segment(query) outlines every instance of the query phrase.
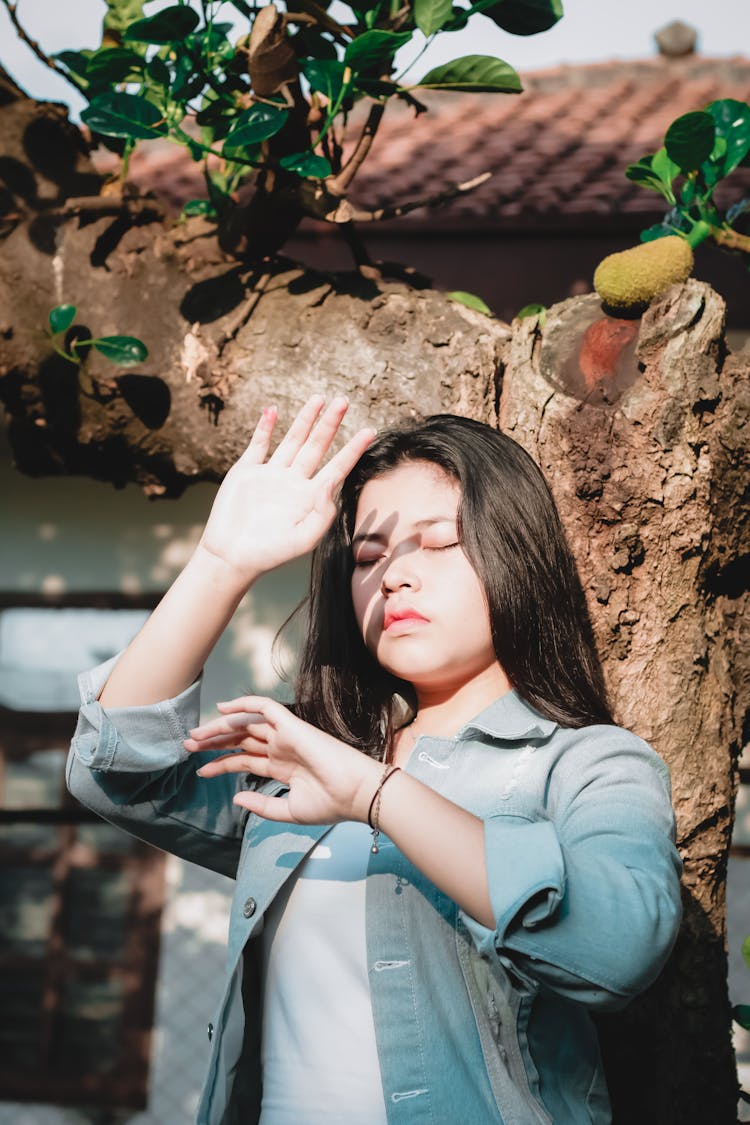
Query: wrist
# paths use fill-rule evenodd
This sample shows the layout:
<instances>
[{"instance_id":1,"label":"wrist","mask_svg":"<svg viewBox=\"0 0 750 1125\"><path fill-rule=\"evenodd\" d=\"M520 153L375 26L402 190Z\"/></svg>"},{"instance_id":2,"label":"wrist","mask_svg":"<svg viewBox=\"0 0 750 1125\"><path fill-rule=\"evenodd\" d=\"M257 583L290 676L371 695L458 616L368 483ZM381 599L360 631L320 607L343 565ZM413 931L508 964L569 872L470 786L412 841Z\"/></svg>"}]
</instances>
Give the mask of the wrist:
<instances>
[{"instance_id":1,"label":"wrist","mask_svg":"<svg viewBox=\"0 0 750 1125\"><path fill-rule=\"evenodd\" d=\"M351 819L367 824L369 811L375 794L379 785L385 768L383 764L363 754L362 766L352 805L352 814Z\"/></svg>"},{"instance_id":2,"label":"wrist","mask_svg":"<svg viewBox=\"0 0 750 1125\"><path fill-rule=\"evenodd\" d=\"M185 569L215 589L219 588L240 600L263 572L261 568L248 567L241 570L206 548L203 543L199 542Z\"/></svg>"}]
</instances>

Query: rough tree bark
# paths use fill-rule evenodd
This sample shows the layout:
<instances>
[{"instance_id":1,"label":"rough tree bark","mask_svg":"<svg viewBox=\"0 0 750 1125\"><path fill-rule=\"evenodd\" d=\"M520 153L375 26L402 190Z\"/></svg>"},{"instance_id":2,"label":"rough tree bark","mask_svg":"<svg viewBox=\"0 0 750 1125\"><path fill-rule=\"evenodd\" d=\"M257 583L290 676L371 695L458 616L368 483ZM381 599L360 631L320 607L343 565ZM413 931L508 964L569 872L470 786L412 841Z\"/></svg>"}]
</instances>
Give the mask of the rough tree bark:
<instances>
[{"instance_id":1,"label":"rough tree bark","mask_svg":"<svg viewBox=\"0 0 750 1125\"><path fill-rule=\"evenodd\" d=\"M101 188L82 143L59 107L32 104L0 75L0 106L5 152L0 159L0 392L19 469L31 474L82 473L122 484L134 479L151 495L176 496L193 480L218 478L242 448L262 404L276 400L286 418L310 390L345 391L354 399L349 425L386 422L404 413L450 410L499 424L530 450L548 475L578 560L618 719L652 742L670 764L685 868L685 925L668 970L647 996L601 1026L617 1122L623 1125L728 1125L736 1119L736 1085L729 1037L724 918L724 880L733 810L736 759L748 713L748 592L742 563L748 556L748 363L725 353L722 300L697 281L673 289L638 322L604 319L595 296L576 298L552 309L543 328L529 320L508 327L464 308L431 289L312 274L283 261L252 267L226 257L201 221L170 227L147 200L70 202ZM120 374L94 355L80 371L55 354L43 330L50 307L64 301L78 305L77 331L133 334L147 341L151 354L142 372Z\"/></svg>"},{"instance_id":2,"label":"rough tree bark","mask_svg":"<svg viewBox=\"0 0 750 1125\"><path fill-rule=\"evenodd\" d=\"M747 360L726 356L723 341L724 305L708 286L691 281L670 291L638 322L604 320L595 295L566 301L552 310L541 335L527 323L516 328L507 355L498 423L530 451L549 478L579 564L617 718L652 743L671 766L680 847L684 860L684 925L668 970L653 989L622 1016L600 1021L618 1122L703 1123L735 1122L734 1062L729 1041L724 918L726 864L733 815L736 763L747 721L750 677L747 576L742 570L750 550L747 500L749 373Z\"/></svg>"}]
</instances>

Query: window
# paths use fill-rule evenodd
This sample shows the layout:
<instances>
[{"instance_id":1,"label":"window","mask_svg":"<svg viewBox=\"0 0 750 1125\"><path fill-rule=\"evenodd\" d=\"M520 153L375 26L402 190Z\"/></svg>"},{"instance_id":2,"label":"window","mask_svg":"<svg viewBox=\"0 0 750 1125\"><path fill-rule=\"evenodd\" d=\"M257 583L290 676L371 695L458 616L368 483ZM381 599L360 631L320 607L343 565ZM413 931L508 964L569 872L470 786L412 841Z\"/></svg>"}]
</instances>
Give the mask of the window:
<instances>
[{"instance_id":1,"label":"window","mask_svg":"<svg viewBox=\"0 0 750 1125\"><path fill-rule=\"evenodd\" d=\"M64 788L64 764L78 706L74 672L112 654L136 632L148 609L120 598L115 606L77 597L52 604L0 598L0 1003L0 1096L5 1100L141 1108L146 1106L161 914L164 898L164 855L115 829L79 805Z\"/></svg>"}]
</instances>

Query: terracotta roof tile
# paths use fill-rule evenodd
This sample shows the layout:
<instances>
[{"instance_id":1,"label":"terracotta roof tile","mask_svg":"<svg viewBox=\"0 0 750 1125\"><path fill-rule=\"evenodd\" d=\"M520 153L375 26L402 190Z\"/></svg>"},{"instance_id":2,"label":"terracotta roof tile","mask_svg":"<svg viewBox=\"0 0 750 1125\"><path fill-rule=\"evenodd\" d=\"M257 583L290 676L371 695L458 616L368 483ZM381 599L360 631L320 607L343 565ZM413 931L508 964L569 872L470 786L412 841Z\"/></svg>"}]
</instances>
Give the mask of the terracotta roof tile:
<instances>
[{"instance_id":1,"label":"terracotta roof tile","mask_svg":"<svg viewBox=\"0 0 750 1125\"><path fill-rule=\"evenodd\" d=\"M580 226L582 217L610 227L636 229L658 219L665 209L659 196L633 185L623 174L627 164L660 147L668 125L676 117L722 96L750 101L750 58L710 59L692 55L687 58L558 67L524 76L525 91L517 96L426 93L422 99L430 110L415 121L413 111L402 105L390 107L351 194L356 203L374 205L424 196L489 170L493 177L473 192L435 211L420 210L395 221L400 229L443 229ZM205 195L200 166L192 163L183 149L156 144L137 152L131 163L131 178L179 208L186 199ZM750 191L750 169L732 177L741 182L733 191ZM352 116L350 137L353 142L363 111L360 106ZM379 224L380 229L394 229L395 224Z\"/></svg>"}]
</instances>

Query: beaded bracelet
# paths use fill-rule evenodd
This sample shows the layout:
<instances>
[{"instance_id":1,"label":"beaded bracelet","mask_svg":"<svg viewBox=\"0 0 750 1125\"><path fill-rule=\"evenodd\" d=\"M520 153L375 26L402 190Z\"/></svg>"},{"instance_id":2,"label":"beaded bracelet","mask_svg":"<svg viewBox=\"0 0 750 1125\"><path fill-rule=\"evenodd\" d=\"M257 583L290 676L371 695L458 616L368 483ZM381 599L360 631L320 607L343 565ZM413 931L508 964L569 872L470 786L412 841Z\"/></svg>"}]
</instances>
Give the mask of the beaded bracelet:
<instances>
[{"instance_id":1,"label":"beaded bracelet","mask_svg":"<svg viewBox=\"0 0 750 1125\"><path fill-rule=\"evenodd\" d=\"M400 767L393 765L388 765L385 769L373 796L368 812L367 821L372 831L372 841L371 850L372 854L377 854L379 850L377 841L380 833L379 824L380 804L384 785L393 774L400 771Z\"/></svg>"}]
</instances>

